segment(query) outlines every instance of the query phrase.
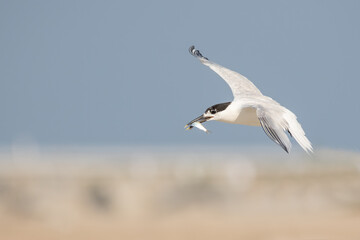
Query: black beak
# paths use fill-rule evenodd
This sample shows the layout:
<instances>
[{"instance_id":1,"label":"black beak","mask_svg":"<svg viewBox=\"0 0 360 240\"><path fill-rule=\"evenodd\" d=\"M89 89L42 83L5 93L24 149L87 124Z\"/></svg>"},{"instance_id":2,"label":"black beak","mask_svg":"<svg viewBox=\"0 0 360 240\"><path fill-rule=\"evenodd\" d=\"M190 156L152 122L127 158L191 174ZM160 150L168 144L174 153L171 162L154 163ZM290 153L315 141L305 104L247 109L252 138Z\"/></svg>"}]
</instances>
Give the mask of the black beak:
<instances>
[{"instance_id":1,"label":"black beak","mask_svg":"<svg viewBox=\"0 0 360 240\"><path fill-rule=\"evenodd\" d=\"M185 126L186 129L187 127L191 129L192 127L191 125L196 122L198 122L202 123L207 121L213 117L209 116L205 117L202 115L194 119L187 124Z\"/></svg>"}]
</instances>

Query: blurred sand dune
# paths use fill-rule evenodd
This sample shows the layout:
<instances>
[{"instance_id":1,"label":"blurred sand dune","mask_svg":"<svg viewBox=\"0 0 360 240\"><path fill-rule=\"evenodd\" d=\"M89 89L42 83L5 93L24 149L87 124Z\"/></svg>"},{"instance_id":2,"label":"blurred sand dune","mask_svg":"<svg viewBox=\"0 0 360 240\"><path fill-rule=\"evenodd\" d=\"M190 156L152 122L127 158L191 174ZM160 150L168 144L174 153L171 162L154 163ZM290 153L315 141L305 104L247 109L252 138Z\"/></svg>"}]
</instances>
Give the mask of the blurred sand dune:
<instances>
[{"instance_id":1,"label":"blurred sand dune","mask_svg":"<svg viewBox=\"0 0 360 240\"><path fill-rule=\"evenodd\" d=\"M216 152L181 152L123 151L76 152L68 151L32 152L0 153L0 239L18 240L81 239L140 239L245 239L274 240L293 239L306 240L341 239L360 239L360 154L347 152L321 151L312 158L295 154L292 158L283 155L251 153L247 154Z\"/></svg>"}]
</instances>

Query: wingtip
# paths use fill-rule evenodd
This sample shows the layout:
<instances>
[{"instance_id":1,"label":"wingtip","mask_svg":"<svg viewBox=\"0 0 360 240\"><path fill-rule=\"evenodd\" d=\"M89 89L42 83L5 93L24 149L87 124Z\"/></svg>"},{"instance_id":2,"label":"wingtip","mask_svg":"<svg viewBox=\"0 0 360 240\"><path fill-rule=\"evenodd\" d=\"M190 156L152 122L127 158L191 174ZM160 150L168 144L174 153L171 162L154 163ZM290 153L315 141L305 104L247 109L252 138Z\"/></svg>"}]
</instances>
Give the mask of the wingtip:
<instances>
[{"instance_id":1,"label":"wingtip","mask_svg":"<svg viewBox=\"0 0 360 240\"><path fill-rule=\"evenodd\" d=\"M204 59L208 60L208 58L204 57L200 52L199 50L195 49L195 46L193 45L189 47L189 50L190 54L194 56L195 57Z\"/></svg>"},{"instance_id":2,"label":"wingtip","mask_svg":"<svg viewBox=\"0 0 360 240\"><path fill-rule=\"evenodd\" d=\"M284 151L288 154L290 154L290 146L289 148L282 143L279 143L279 144Z\"/></svg>"},{"instance_id":3,"label":"wingtip","mask_svg":"<svg viewBox=\"0 0 360 240\"><path fill-rule=\"evenodd\" d=\"M193 45L189 47L189 53L192 55L194 55L193 51L195 48L195 46Z\"/></svg>"}]
</instances>

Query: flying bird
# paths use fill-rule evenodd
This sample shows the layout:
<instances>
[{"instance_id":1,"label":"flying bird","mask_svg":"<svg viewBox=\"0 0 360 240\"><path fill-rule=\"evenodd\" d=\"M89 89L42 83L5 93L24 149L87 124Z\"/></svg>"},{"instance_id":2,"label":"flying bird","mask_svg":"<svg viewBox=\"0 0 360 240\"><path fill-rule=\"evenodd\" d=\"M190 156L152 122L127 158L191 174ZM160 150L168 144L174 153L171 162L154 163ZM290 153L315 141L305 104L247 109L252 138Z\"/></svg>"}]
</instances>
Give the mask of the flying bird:
<instances>
[{"instance_id":1,"label":"flying bird","mask_svg":"<svg viewBox=\"0 0 360 240\"><path fill-rule=\"evenodd\" d=\"M189 129L196 127L204 131L209 132L200 124L204 122L214 120L229 123L253 126L261 126L269 138L279 145L289 154L291 147L291 143L286 133L295 139L305 152L309 153L314 152L311 143L305 135L305 133L297 119L296 115L268 96L264 96L256 86L252 82L242 75L236 72L210 61L205 57L192 45L188 51L203 64L207 66L225 80L231 89L234 97L233 102L220 103L207 108L203 114L188 123L185 127Z\"/></svg>"}]
</instances>

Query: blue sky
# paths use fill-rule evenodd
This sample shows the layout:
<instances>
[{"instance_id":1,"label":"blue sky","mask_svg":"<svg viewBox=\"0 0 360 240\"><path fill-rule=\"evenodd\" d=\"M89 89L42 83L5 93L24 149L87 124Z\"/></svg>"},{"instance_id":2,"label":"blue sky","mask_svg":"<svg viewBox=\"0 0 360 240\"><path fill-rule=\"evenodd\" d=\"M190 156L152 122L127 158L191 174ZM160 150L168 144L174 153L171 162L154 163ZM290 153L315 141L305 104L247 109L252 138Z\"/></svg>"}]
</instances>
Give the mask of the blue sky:
<instances>
[{"instance_id":1,"label":"blue sky","mask_svg":"<svg viewBox=\"0 0 360 240\"><path fill-rule=\"evenodd\" d=\"M359 104L360 8L360 1L129 1L0 1L0 106L2 118L0 126L0 145L8 145L25 138L42 145L172 145L197 144L224 145L231 144L236 146L267 145L276 147L259 128L212 122L206 125L213 133L208 135L196 130L184 131L183 126L211 105L232 100L231 92L226 84L214 73L188 54L188 46L195 45L208 58L248 77L263 92L294 112L315 147L338 148L360 151L359 132L360 108Z\"/></svg>"}]
</instances>

